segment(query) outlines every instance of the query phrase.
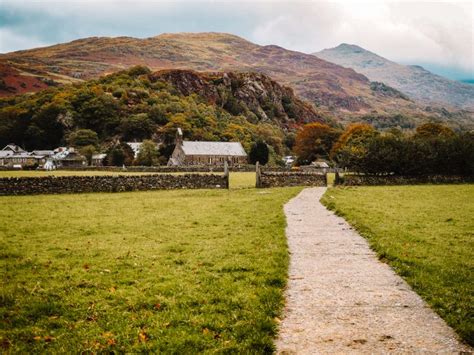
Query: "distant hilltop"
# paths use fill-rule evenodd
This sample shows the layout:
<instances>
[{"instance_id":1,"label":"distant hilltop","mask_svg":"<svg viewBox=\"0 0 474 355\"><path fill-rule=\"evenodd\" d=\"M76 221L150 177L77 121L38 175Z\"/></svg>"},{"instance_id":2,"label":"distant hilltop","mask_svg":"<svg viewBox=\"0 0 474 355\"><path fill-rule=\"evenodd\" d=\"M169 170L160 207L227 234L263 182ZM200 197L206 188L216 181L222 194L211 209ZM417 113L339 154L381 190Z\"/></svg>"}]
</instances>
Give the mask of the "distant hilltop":
<instances>
[{"instance_id":1,"label":"distant hilltop","mask_svg":"<svg viewBox=\"0 0 474 355\"><path fill-rule=\"evenodd\" d=\"M474 110L474 87L465 83L474 84L474 79L467 80L466 83L451 80L432 73L420 66L416 65L401 65L387 59L356 45L343 43L334 48L327 49L313 54L320 58L345 67L354 69L356 71L367 76L370 80L382 82L406 94L412 98L428 105L438 104L470 110Z\"/></svg>"}]
</instances>

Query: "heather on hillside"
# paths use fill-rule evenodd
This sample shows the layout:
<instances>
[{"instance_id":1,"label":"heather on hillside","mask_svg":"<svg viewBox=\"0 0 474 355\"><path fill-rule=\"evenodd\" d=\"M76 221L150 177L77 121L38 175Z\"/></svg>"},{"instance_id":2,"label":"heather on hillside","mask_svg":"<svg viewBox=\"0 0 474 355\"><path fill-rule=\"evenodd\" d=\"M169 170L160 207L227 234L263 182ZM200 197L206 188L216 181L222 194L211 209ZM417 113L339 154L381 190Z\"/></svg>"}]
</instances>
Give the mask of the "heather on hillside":
<instances>
[{"instance_id":1,"label":"heather on hillside","mask_svg":"<svg viewBox=\"0 0 474 355\"><path fill-rule=\"evenodd\" d=\"M181 126L186 139L214 141L240 141L248 152L254 142L263 141L269 145L273 156L285 154L290 150L285 143L286 133L295 130L302 122L327 121L309 105L295 97L291 89L281 86L263 74L251 73L199 73L190 71L176 70L153 73L146 67L134 67L130 69L79 84L48 89L32 95L18 96L0 100L0 146L13 142L21 145L26 149L38 149L53 148L76 140L86 129L97 135L102 150L106 150L118 142L151 139L162 144L160 154L165 157L171 153L176 128Z\"/></svg>"}]
</instances>

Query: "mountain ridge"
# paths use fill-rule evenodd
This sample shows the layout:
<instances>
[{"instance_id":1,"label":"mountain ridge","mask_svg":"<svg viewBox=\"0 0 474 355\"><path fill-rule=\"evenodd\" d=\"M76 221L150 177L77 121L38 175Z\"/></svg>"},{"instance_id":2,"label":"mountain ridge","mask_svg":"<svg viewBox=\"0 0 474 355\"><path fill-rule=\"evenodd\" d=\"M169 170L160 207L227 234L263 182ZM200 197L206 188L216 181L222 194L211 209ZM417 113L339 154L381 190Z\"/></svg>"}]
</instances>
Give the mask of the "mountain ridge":
<instances>
[{"instance_id":1,"label":"mountain ridge","mask_svg":"<svg viewBox=\"0 0 474 355\"><path fill-rule=\"evenodd\" d=\"M319 52L313 53L317 57L355 70L368 77L370 80L382 82L408 95L412 98L428 105L445 105L449 107L458 107L461 109L474 110L474 87L460 82L452 80L436 74L432 73L419 65L403 65L385 58L369 50L363 48L357 45L343 43L333 48L325 49Z\"/></svg>"},{"instance_id":2,"label":"mountain ridge","mask_svg":"<svg viewBox=\"0 0 474 355\"><path fill-rule=\"evenodd\" d=\"M297 95L313 104L319 112L336 117L342 123L350 122L352 118L369 114L383 116L398 114L404 114L421 119L434 116L442 120L453 120L449 117L436 111L428 112L425 107L400 95L389 95L390 90L378 90L381 86L373 85L367 77L351 69L321 59L313 55L285 49L275 45L260 46L235 35L215 32L204 33L168 33L142 39L124 36L120 37L90 37L52 46L14 52L0 55L0 64L14 74L0 76L0 95L7 96L42 90L45 84L51 86L77 82L95 78L136 65L145 65L155 71L165 69L189 69L199 71L230 71L245 72L252 71L265 74L283 85L292 87ZM462 117L470 115L462 113Z\"/></svg>"}]
</instances>

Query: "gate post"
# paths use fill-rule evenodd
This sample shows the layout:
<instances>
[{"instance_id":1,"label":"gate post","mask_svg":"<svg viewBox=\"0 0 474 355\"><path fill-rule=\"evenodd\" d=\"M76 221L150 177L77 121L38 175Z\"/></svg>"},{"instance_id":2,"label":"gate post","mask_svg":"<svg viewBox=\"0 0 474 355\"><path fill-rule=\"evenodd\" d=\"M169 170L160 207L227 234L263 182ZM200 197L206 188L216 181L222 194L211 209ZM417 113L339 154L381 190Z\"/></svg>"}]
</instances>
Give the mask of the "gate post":
<instances>
[{"instance_id":1,"label":"gate post","mask_svg":"<svg viewBox=\"0 0 474 355\"><path fill-rule=\"evenodd\" d=\"M225 188L229 189L229 170L227 160L224 163L224 174L225 184Z\"/></svg>"},{"instance_id":2,"label":"gate post","mask_svg":"<svg viewBox=\"0 0 474 355\"><path fill-rule=\"evenodd\" d=\"M261 172L258 160L256 163L256 188L260 188L261 186Z\"/></svg>"}]
</instances>

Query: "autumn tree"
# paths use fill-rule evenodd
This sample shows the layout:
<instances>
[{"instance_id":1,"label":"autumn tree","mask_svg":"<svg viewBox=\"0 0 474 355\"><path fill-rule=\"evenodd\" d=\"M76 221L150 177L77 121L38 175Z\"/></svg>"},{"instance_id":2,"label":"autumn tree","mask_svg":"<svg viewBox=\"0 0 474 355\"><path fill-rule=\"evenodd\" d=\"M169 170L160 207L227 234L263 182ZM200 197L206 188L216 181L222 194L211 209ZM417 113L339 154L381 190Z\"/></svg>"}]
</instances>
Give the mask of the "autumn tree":
<instances>
[{"instance_id":1,"label":"autumn tree","mask_svg":"<svg viewBox=\"0 0 474 355\"><path fill-rule=\"evenodd\" d=\"M368 146L370 142L378 133L371 125L359 123L349 125L336 142L331 151L331 158L337 162L340 166L357 171L360 171L364 169L364 160L368 152Z\"/></svg>"},{"instance_id":2,"label":"autumn tree","mask_svg":"<svg viewBox=\"0 0 474 355\"><path fill-rule=\"evenodd\" d=\"M332 147L335 141L339 135L339 131L325 124L317 123L308 123L297 134L293 150L297 156L299 164L307 164L319 158L328 158Z\"/></svg>"}]
</instances>

